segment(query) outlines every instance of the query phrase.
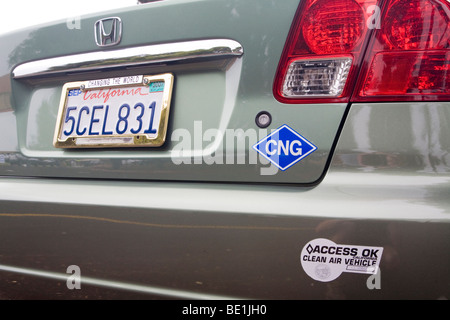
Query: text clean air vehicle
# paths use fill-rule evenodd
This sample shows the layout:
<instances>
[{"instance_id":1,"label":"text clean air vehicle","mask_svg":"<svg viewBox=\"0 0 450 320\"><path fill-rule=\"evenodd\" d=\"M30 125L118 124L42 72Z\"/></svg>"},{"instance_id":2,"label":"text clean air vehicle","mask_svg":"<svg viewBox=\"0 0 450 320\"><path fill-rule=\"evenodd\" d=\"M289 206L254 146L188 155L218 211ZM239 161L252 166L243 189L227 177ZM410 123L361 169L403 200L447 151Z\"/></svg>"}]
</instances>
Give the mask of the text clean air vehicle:
<instances>
[{"instance_id":1,"label":"text clean air vehicle","mask_svg":"<svg viewBox=\"0 0 450 320\"><path fill-rule=\"evenodd\" d=\"M0 295L4 299L284 299L449 299L450 291L450 3L446 0L161 0L84 16L75 21L63 20L2 35L0 39Z\"/></svg>"}]
</instances>

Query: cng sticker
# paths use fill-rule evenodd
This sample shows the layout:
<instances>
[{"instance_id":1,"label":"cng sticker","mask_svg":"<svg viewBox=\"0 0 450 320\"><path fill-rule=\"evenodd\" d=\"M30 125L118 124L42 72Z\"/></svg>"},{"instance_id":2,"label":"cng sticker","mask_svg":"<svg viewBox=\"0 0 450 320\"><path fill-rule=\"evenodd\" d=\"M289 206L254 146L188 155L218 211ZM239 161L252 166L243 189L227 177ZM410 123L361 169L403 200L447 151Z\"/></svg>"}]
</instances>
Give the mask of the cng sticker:
<instances>
[{"instance_id":1,"label":"cng sticker","mask_svg":"<svg viewBox=\"0 0 450 320\"><path fill-rule=\"evenodd\" d=\"M300 258L302 267L307 274L315 280L323 282L328 282L337 278L344 272L366 274L376 274L378 270L383 251L383 247L360 246L352 245L345 245L337 244L330 240L322 238L318 238L309 242L303 247Z\"/></svg>"},{"instance_id":2,"label":"cng sticker","mask_svg":"<svg viewBox=\"0 0 450 320\"><path fill-rule=\"evenodd\" d=\"M261 140L253 146L256 151L266 158L280 169L284 171L306 157L317 149L317 147L297 132L285 124L266 137Z\"/></svg>"}]
</instances>

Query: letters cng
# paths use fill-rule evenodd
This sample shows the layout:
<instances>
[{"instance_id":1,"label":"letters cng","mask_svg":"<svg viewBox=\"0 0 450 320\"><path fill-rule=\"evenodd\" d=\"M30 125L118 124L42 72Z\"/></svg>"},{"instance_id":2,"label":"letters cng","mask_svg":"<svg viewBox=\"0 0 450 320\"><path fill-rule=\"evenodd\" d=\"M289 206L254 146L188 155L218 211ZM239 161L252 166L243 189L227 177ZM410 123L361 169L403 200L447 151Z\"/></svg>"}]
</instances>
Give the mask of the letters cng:
<instances>
[{"instance_id":1,"label":"letters cng","mask_svg":"<svg viewBox=\"0 0 450 320\"><path fill-rule=\"evenodd\" d=\"M292 142L288 140L286 141L279 141L271 139L271 140L267 141L265 148L266 153L271 156L277 154L277 155L281 155L282 150L284 155L289 155L298 156L302 155L302 147L301 149L302 144L301 141L297 140L292 141Z\"/></svg>"},{"instance_id":2,"label":"letters cng","mask_svg":"<svg viewBox=\"0 0 450 320\"><path fill-rule=\"evenodd\" d=\"M274 164L280 169L284 171L300 161L317 149L317 147L287 125L283 125L253 146L254 149L263 156Z\"/></svg>"}]
</instances>

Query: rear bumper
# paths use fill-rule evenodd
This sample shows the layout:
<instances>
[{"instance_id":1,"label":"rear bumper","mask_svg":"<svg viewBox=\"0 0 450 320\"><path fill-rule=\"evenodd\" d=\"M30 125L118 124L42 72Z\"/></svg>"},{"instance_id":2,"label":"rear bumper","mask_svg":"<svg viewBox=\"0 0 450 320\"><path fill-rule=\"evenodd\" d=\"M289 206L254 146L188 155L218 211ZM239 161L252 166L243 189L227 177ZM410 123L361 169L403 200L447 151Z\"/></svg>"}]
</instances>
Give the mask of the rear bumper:
<instances>
[{"instance_id":1,"label":"rear bumper","mask_svg":"<svg viewBox=\"0 0 450 320\"><path fill-rule=\"evenodd\" d=\"M450 181L427 176L421 178L396 176L394 185L387 185L383 175L349 174L334 171L316 189L175 183L86 181L4 178L0 180L2 279L7 282L1 286L3 296L15 298L76 298L80 296L94 299L124 297L193 298L319 299L326 298L418 298L435 299L448 296L448 261L450 225L448 212L423 191L428 188L443 192ZM381 265L382 290L369 290L366 284L368 276L348 273L329 283L320 283L308 277L302 269L299 254L306 243L315 238L328 238L336 243L384 247ZM80 266L82 290L69 290L64 280L69 265ZM18 280L26 290L15 294ZM45 281L45 292L36 288ZM48 276L46 272L58 274L60 278ZM19 268L12 273L7 267Z\"/></svg>"}]
</instances>

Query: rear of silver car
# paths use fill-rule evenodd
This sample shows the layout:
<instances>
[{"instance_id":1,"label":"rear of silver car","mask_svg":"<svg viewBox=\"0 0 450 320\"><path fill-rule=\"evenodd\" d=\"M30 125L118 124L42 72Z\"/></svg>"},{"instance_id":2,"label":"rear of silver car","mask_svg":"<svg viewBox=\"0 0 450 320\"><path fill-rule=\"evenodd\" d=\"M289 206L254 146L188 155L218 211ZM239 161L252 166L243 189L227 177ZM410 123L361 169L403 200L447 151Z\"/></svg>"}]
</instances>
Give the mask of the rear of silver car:
<instances>
[{"instance_id":1,"label":"rear of silver car","mask_svg":"<svg viewBox=\"0 0 450 320\"><path fill-rule=\"evenodd\" d=\"M188 1L166 0L83 17L74 29L67 20L2 36L0 83L0 297L8 299L38 298L51 299L168 298L337 299L449 298L449 173L450 169L449 10L448 2L429 0L402 1L269 1Z\"/></svg>"}]
</instances>

